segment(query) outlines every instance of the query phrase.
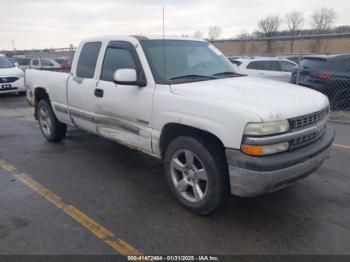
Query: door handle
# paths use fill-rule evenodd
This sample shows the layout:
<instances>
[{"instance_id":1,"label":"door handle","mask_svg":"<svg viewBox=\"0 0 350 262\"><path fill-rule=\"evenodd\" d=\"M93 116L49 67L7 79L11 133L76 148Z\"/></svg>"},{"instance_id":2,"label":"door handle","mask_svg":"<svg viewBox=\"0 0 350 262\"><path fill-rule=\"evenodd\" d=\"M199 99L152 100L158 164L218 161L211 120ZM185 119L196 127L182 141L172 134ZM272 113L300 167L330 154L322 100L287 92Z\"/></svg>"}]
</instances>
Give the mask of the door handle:
<instances>
[{"instance_id":1,"label":"door handle","mask_svg":"<svg viewBox=\"0 0 350 262\"><path fill-rule=\"evenodd\" d=\"M94 95L97 97L102 98L104 94L104 91L102 89L96 88L94 91Z\"/></svg>"}]
</instances>

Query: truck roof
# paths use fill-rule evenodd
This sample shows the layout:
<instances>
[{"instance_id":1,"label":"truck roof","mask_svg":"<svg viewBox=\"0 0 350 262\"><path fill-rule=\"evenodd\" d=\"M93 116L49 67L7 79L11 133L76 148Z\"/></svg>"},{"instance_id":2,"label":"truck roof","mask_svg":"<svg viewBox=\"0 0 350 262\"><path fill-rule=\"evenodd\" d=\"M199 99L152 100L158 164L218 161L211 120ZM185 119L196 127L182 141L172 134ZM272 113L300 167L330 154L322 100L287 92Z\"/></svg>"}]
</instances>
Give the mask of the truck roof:
<instances>
[{"instance_id":1,"label":"truck roof","mask_svg":"<svg viewBox=\"0 0 350 262\"><path fill-rule=\"evenodd\" d=\"M120 40L129 41L135 41L135 39L140 40L162 40L163 36L161 35L105 35L107 36L102 36L85 39L84 42L89 41L111 41L116 40L116 41ZM167 36L168 35L164 36L164 40L181 40L200 41L206 41L204 40L186 37L178 36Z\"/></svg>"}]
</instances>

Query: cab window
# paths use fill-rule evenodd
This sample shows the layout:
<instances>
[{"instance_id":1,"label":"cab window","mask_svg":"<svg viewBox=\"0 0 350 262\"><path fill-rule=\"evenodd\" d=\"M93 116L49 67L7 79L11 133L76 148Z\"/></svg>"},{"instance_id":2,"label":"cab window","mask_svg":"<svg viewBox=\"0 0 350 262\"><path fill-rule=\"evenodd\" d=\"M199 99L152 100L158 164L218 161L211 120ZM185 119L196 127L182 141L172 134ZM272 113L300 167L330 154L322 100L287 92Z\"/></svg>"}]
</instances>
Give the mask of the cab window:
<instances>
[{"instance_id":1,"label":"cab window","mask_svg":"<svg viewBox=\"0 0 350 262\"><path fill-rule=\"evenodd\" d=\"M114 78L114 74L116 70L121 69L127 68L128 69L135 69L136 71L136 64L134 59L132 55L129 50L122 48L112 47L108 47L106 50L105 56L102 68L101 76L100 79L105 81L109 81L113 82Z\"/></svg>"},{"instance_id":2,"label":"cab window","mask_svg":"<svg viewBox=\"0 0 350 262\"><path fill-rule=\"evenodd\" d=\"M94 76L96 66L98 57L101 47L101 42L88 42L83 45L79 58L77 67L76 74L78 77L87 78L93 78Z\"/></svg>"}]
</instances>

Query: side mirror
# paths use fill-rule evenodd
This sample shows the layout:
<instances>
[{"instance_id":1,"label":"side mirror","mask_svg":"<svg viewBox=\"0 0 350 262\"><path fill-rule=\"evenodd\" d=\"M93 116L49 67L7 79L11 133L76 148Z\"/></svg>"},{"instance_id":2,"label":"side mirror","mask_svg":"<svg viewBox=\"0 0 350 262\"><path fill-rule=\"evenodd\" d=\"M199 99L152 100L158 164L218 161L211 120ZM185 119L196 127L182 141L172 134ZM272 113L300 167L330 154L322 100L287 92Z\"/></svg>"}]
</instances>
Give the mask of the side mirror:
<instances>
[{"instance_id":1,"label":"side mirror","mask_svg":"<svg viewBox=\"0 0 350 262\"><path fill-rule=\"evenodd\" d=\"M130 69L124 68L126 69L119 69L115 71L114 76L114 83L122 85L135 85L141 87L147 86L146 85L146 81L144 80L138 80L137 77L137 73L135 69Z\"/></svg>"},{"instance_id":2,"label":"side mirror","mask_svg":"<svg viewBox=\"0 0 350 262\"><path fill-rule=\"evenodd\" d=\"M14 64L17 68L19 65L16 61Z\"/></svg>"}]
</instances>

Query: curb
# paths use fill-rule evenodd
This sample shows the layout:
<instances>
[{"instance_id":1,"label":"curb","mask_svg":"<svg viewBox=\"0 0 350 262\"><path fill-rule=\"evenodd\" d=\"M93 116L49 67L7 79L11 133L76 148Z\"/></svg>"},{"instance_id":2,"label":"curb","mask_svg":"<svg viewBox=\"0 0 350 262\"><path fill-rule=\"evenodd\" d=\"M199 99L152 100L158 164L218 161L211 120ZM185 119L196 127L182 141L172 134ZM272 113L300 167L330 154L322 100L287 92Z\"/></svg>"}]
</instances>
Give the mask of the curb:
<instances>
[{"instance_id":1,"label":"curb","mask_svg":"<svg viewBox=\"0 0 350 262\"><path fill-rule=\"evenodd\" d=\"M346 125L350 125L350 121L344 120L337 120L329 119L329 122L333 123Z\"/></svg>"}]
</instances>

